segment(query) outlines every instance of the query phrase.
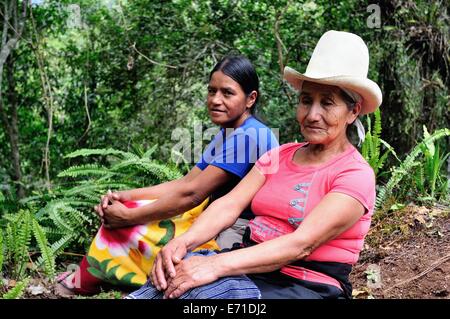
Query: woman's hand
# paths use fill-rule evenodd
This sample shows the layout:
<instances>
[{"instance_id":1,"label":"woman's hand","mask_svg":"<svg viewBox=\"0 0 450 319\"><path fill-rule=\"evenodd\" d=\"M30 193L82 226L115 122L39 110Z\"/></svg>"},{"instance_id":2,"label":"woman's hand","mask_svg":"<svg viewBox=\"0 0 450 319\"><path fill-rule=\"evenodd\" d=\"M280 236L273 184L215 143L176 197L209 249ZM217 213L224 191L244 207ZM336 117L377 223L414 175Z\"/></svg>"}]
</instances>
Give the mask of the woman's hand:
<instances>
[{"instance_id":1,"label":"woman's hand","mask_svg":"<svg viewBox=\"0 0 450 319\"><path fill-rule=\"evenodd\" d=\"M213 282L219 279L218 268L218 255L215 255L206 257L198 256L194 256L188 259L183 260L175 266L176 276L168 279L168 284L167 288L164 292L164 298L178 298L188 290L200 286Z\"/></svg>"},{"instance_id":2,"label":"woman's hand","mask_svg":"<svg viewBox=\"0 0 450 319\"><path fill-rule=\"evenodd\" d=\"M186 242L182 236L170 240L160 251L155 258L150 276L151 281L154 286L159 290L165 290L167 287L167 278L175 277L176 273L175 265L180 263L188 251Z\"/></svg>"},{"instance_id":3,"label":"woman's hand","mask_svg":"<svg viewBox=\"0 0 450 319\"><path fill-rule=\"evenodd\" d=\"M100 216L104 227L110 229L124 227L133 225L137 224L132 220L133 215L130 209L128 208L118 200L113 200L111 204L106 206L103 210L103 216Z\"/></svg>"},{"instance_id":4,"label":"woman's hand","mask_svg":"<svg viewBox=\"0 0 450 319\"><path fill-rule=\"evenodd\" d=\"M111 190L108 190L107 194L101 196L100 204L95 206L94 209L103 222L104 211L113 200L119 201L123 202L129 200L123 193L119 192L111 192Z\"/></svg>"}]
</instances>

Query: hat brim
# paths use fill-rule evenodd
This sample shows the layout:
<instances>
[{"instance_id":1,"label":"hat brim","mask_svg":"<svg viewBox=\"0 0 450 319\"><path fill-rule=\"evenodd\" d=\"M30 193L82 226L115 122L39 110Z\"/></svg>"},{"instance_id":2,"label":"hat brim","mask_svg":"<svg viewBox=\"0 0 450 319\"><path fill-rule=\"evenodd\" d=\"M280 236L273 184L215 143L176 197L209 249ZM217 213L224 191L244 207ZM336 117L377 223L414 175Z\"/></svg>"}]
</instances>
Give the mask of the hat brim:
<instances>
[{"instance_id":1,"label":"hat brim","mask_svg":"<svg viewBox=\"0 0 450 319\"><path fill-rule=\"evenodd\" d=\"M378 85L370 79L351 76L338 76L319 78L310 77L304 74L302 74L291 68L286 66L284 70L284 79L296 89L300 91L303 81L308 81L321 84L336 86L351 90L361 95L363 99L360 115L368 114L375 111L382 103L382 92Z\"/></svg>"}]
</instances>

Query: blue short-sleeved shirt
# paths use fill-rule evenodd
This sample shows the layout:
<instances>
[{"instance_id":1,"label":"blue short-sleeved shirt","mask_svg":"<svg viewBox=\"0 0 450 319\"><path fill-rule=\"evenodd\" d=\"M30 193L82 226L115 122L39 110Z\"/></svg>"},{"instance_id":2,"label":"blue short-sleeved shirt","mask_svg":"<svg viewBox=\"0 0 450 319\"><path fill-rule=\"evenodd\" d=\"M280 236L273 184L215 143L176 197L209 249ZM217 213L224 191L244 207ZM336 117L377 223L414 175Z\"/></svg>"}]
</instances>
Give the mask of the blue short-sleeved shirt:
<instances>
[{"instance_id":1,"label":"blue short-sleeved shirt","mask_svg":"<svg viewBox=\"0 0 450 319\"><path fill-rule=\"evenodd\" d=\"M278 140L273 133L267 126L252 116L245 120L241 126L235 129L229 128L220 130L206 148L196 166L203 170L209 165L213 165L233 174L234 178L228 183L212 194L212 201L226 194L248 173L255 163L264 153L273 148L279 146ZM248 207L239 217L248 219L253 218L253 214Z\"/></svg>"}]
</instances>

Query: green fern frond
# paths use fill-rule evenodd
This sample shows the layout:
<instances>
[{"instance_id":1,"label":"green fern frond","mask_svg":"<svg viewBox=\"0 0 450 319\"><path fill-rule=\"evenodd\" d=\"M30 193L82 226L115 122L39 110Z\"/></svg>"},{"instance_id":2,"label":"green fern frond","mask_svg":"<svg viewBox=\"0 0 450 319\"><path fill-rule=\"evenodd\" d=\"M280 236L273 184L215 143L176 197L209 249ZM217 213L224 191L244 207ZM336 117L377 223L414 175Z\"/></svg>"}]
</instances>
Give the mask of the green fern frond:
<instances>
[{"instance_id":1,"label":"green fern frond","mask_svg":"<svg viewBox=\"0 0 450 319\"><path fill-rule=\"evenodd\" d=\"M42 195L35 195L33 196L26 197L24 198L19 200L19 203L23 205L30 203L36 202L40 202L42 199Z\"/></svg>"},{"instance_id":2,"label":"green fern frond","mask_svg":"<svg viewBox=\"0 0 450 319\"><path fill-rule=\"evenodd\" d=\"M112 166L111 169L113 171L117 171L127 167L133 166L137 166L139 169L139 167L143 161L139 158L137 159L130 159L122 161Z\"/></svg>"},{"instance_id":3,"label":"green fern frond","mask_svg":"<svg viewBox=\"0 0 450 319\"><path fill-rule=\"evenodd\" d=\"M125 168L132 167L132 166L142 171L149 173L161 181L165 181L174 179L179 178L183 175L177 170L168 168L166 165L159 164L154 162L150 160L138 159L139 160L133 159L129 160L122 161L112 166L111 170L115 171L118 170L122 170Z\"/></svg>"},{"instance_id":4,"label":"green fern frond","mask_svg":"<svg viewBox=\"0 0 450 319\"><path fill-rule=\"evenodd\" d=\"M14 257L17 267L17 271L16 276L21 279L24 274L26 267L26 263L28 262L29 256L28 250L31 242L32 230L32 224L31 226L32 219L31 215L29 211L21 211L19 214L19 221L17 229L16 244L16 249L14 252L15 257Z\"/></svg>"},{"instance_id":5,"label":"green fern frond","mask_svg":"<svg viewBox=\"0 0 450 319\"><path fill-rule=\"evenodd\" d=\"M79 226L85 223L89 223L91 220L78 210L71 207L66 207L66 211L68 214L69 222L75 226Z\"/></svg>"},{"instance_id":6,"label":"green fern frond","mask_svg":"<svg viewBox=\"0 0 450 319\"><path fill-rule=\"evenodd\" d=\"M92 211L92 207L100 202L101 195L99 195L104 193L97 192L93 192L91 193L82 193L78 194L78 195L80 199L84 199L89 205L87 205L87 211ZM114 187L109 187L112 188Z\"/></svg>"},{"instance_id":7,"label":"green fern frond","mask_svg":"<svg viewBox=\"0 0 450 319\"><path fill-rule=\"evenodd\" d=\"M364 158L368 161L370 158L369 154L370 150L369 150L371 146L369 145L372 143L372 139L371 132L369 131L367 131L361 149L361 153Z\"/></svg>"},{"instance_id":8,"label":"green fern frond","mask_svg":"<svg viewBox=\"0 0 450 319\"><path fill-rule=\"evenodd\" d=\"M145 152L141 158L142 159L150 159L152 154L154 153L158 146L156 143L155 145L153 145L150 149Z\"/></svg>"},{"instance_id":9,"label":"green fern frond","mask_svg":"<svg viewBox=\"0 0 450 319\"><path fill-rule=\"evenodd\" d=\"M3 243L3 232L0 228L0 274L2 273L4 257L5 254L4 253L5 251ZM0 281L0 287L2 283Z\"/></svg>"},{"instance_id":10,"label":"green fern frond","mask_svg":"<svg viewBox=\"0 0 450 319\"><path fill-rule=\"evenodd\" d=\"M72 196L85 192L87 193L95 191L103 193L108 189L122 189L127 187L128 185L124 183L107 182L97 183L91 183L87 182L89 183L84 183L71 189L66 191L65 195Z\"/></svg>"},{"instance_id":11,"label":"green fern frond","mask_svg":"<svg viewBox=\"0 0 450 319\"><path fill-rule=\"evenodd\" d=\"M30 279L26 278L16 283L16 286L14 287L2 296L3 299L16 299L20 298L23 294L28 284L29 280Z\"/></svg>"},{"instance_id":12,"label":"green fern frond","mask_svg":"<svg viewBox=\"0 0 450 319\"><path fill-rule=\"evenodd\" d=\"M55 257L50 247L49 247L47 238L43 230L37 221L33 218L33 230L36 241L40 249L41 255L43 259L44 263L43 262L45 272L52 280L55 276L56 270L55 261Z\"/></svg>"},{"instance_id":13,"label":"green fern frond","mask_svg":"<svg viewBox=\"0 0 450 319\"><path fill-rule=\"evenodd\" d=\"M414 165L416 157L423 152L423 146L427 144L435 141L446 136L450 136L450 129L445 128L439 130L435 132L431 135L424 139L417 145L413 149L408 155L402 163L397 167L392 170L392 174L388 182L380 189L384 192L379 192L377 196L376 205L375 209L379 209L384 202L387 194L390 194L393 190L403 178L407 174L411 171L411 169Z\"/></svg>"},{"instance_id":14,"label":"green fern frond","mask_svg":"<svg viewBox=\"0 0 450 319\"><path fill-rule=\"evenodd\" d=\"M84 207L88 209L92 209L92 203L84 201L79 198L64 197L64 198L57 199L50 202L44 207L39 210L35 215L35 217L39 220L45 216L48 216L49 211L53 209L55 208L53 207L60 205L70 207L75 207L79 208ZM95 202L98 202L99 198L97 196Z\"/></svg>"},{"instance_id":15,"label":"green fern frond","mask_svg":"<svg viewBox=\"0 0 450 319\"><path fill-rule=\"evenodd\" d=\"M4 242L5 244L5 249L8 254L8 255L12 255L12 252L16 251L16 250L15 229L14 224L8 223L6 227L6 233Z\"/></svg>"},{"instance_id":16,"label":"green fern frond","mask_svg":"<svg viewBox=\"0 0 450 319\"><path fill-rule=\"evenodd\" d=\"M13 214L7 213L3 215L2 218L6 221L10 223L17 223L17 220L18 214Z\"/></svg>"},{"instance_id":17,"label":"green fern frond","mask_svg":"<svg viewBox=\"0 0 450 319\"><path fill-rule=\"evenodd\" d=\"M398 156L393 147L388 143L382 139L381 138L379 139L380 143L384 145L388 151L387 153L392 153L398 162L402 162L401 161Z\"/></svg>"},{"instance_id":18,"label":"green fern frond","mask_svg":"<svg viewBox=\"0 0 450 319\"><path fill-rule=\"evenodd\" d=\"M374 113L375 120L374 125L374 132L373 136L374 140L373 145L374 143L373 155L371 155L375 158L379 158L380 156L380 137L382 129L381 120L381 113L380 108L377 108Z\"/></svg>"},{"instance_id":19,"label":"green fern frond","mask_svg":"<svg viewBox=\"0 0 450 319\"><path fill-rule=\"evenodd\" d=\"M50 249L55 258L71 243L74 239L74 235L72 234L68 234L56 241L51 244ZM36 266L41 267L45 262L45 258L42 254L41 256L39 256L36 262Z\"/></svg>"},{"instance_id":20,"label":"green fern frond","mask_svg":"<svg viewBox=\"0 0 450 319\"><path fill-rule=\"evenodd\" d=\"M425 175L423 167L420 163L416 163L418 164L417 167L418 174L420 186L420 191L424 194L426 192L425 189ZM411 167L413 168L415 165Z\"/></svg>"},{"instance_id":21,"label":"green fern frond","mask_svg":"<svg viewBox=\"0 0 450 319\"><path fill-rule=\"evenodd\" d=\"M113 172L110 170L109 169L107 174L106 172L103 176L99 176L96 182L102 183L103 182L110 182L112 178L113 176L114 178L114 180L118 180L121 178L125 178L130 175L119 171Z\"/></svg>"},{"instance_id":22,"label":"green fern frond","mask_svg":"<svg viewBox=\"0 0 450 319\"><path fill-rule=\"evenodd\" d=\"M381 132L382 128L381 123L381 112L379 108L374 112L375 121L374 121L372 129L372 124L370 115L367 115L367 123L368 127L366 135L364 141L362 145L361 150L362 155L373 169L377 176L389 154L392 152L394 152L391 146L381 139ZM387 150L382 156L381 154L381 146L382 144L386 146Z\"/></svg>"},{"instance_id":23,"label":"green fern frond","mask_svg":"<svg viewBox=\"0 0 450 319\"><path fill-rule=\"evenodd\" d=\"M60 212L55 208L55 209L50 211L49 216L50 218L54 223L57 227L65 231L66 232L73 232L74 230L74 228L68 223L64 217L62 217Z\"/></svg>"},{"instance_id":24,"label":"green fern frond","mask_svg":"<svg viewBox=\"0 0 450 319\"><path fill-rule=\"evenodd\" d=\"M172 169L165 165L158 164L150 161L144 161L146 162L141 162L142 167L144 167L147 171L147 172L151 173L155 176L161 181L164 181L177 179L182 177L182 175L178 170Z\"/></svg>"},{"instance_id":25,"label":"green fern frond","mask_svg":"<svg viewBox=\"0 0 450 319\"><path fill-rule=\"evenodd\" d=\"M113 176L114 174L107 168L103 166L96 164L87 164L83 165L73 166L61 172L56 176L61 177L71 177L73 178L83 176L90 176L94 175L103 176L106 174Z\"/></svg>"},{"instance_id":26,"label":"green fern frond","mask_svg":"<svg viewBox=\"0 0 450 319\"><path fill-rule=\"evenodd\" d=\"M42 228L46 235L49 240L54 239L58 239L67 234L67 231L61 229L56 227L43 226L41 225Z\"/></svg>"},{"instance_id":27,"label":"green fern frond","mask_svg":"<svg viewBox=\"0 0 450 319\"><path fill-rule=\"evenodd\" d=\"M107 149L81 149L68 154L63 157L68 158L73 158L81 156L82 157L86 157L94 155L100 156L113 155L123 158L130 156L130 154L129 153L118 150L112 149L113 148L109 148Z\"/></svg>"}]
</instances>

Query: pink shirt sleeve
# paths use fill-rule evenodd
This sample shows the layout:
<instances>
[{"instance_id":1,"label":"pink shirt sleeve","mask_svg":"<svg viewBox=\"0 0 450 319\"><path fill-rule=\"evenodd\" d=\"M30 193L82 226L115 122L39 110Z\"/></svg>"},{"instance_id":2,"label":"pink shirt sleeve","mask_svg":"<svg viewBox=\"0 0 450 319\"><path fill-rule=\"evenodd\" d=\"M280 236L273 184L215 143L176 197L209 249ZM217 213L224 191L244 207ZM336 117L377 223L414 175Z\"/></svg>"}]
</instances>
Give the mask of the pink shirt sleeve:
<instances>
[{"instance_id":1,"label":"pink shirt sleeve","mask_svg":"<svg viewBox=\"0 0 450 319\"><path fill-rule=\"evenodd\" d=\"M256 167L264 176L276 173L278 171L280 163L280 157L282 153L283 150L287 148L290 144L285 144L278 147L272 149L263 154L256 162L255 165Z\"/></svg>"},{"instance_id":2,"label":"pink shirt sleeve","mask_svg":"<svg viewBox=\"0 0 450 319\"><path fill-rule=\"evenodd\" d=\"M358 165L354 164L340 171L332 182L330 192L339 192L351 196L360 202L365 208L365 213L373 211L375 196L375 176L371 167L366 164L361 163Z\"/></svg>"},{"instance_id":3,"label":"pink shirt sleeve","mask_svg":"<svg viewBox=\"0 0 450 319\"><path fill-rule=\"evenodd\" d=\"M282 162L282 157L285 157L287 152L293 147L297 147L300 145L297 143L287 143L274 148L269 151L265 153L256 161L255 165L258 170L265 176L277 173L280 167L280 163Z\"/></svg>"}]
</instances>

